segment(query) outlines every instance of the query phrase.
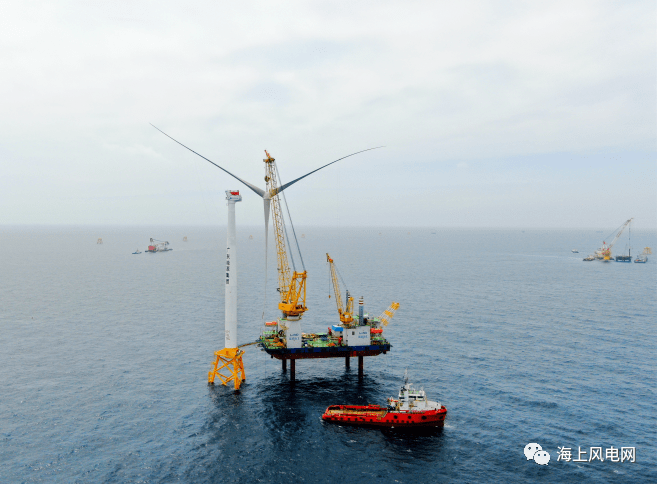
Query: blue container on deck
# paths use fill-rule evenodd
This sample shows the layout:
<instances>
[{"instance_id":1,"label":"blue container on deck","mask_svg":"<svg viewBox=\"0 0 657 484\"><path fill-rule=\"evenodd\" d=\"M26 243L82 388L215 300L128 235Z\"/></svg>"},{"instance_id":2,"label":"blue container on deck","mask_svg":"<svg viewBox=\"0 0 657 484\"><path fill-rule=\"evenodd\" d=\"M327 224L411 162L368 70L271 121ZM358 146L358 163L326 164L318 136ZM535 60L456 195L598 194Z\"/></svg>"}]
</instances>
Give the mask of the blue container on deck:
<instances>
[{"instance_id":1,"label":"blue container on deck","mask_svg":"<svg viewBox=\"0 0 657 484\"><path fill-rule=\"evenodd\" d=\"M332 327L332 331L337 332L341 332L343 331L343 327L338 325L333 325Z\"/></svg>"}]
</instances>

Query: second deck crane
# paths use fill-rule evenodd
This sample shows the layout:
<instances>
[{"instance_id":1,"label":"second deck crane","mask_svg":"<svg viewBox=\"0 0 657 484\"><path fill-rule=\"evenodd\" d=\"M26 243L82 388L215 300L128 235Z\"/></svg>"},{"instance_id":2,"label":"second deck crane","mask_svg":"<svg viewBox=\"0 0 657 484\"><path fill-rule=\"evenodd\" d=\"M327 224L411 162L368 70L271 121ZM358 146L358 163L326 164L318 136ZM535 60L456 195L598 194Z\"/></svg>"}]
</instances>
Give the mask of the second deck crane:
<instances>
[{"instance_id":1,"label":"second deck crane","mask_svg":"<svg viewBox=\"0 0 657 484\"><path fill-rule=\"evenodd\" d=\"M327 262L329 263L331 279L338 311L340 320L342 324L348 327L353 323L353 298L347 289L346 292L346 307L343 303L338 277L338 273L333 260L327 252Z\"/></svg>"}]
</instances>

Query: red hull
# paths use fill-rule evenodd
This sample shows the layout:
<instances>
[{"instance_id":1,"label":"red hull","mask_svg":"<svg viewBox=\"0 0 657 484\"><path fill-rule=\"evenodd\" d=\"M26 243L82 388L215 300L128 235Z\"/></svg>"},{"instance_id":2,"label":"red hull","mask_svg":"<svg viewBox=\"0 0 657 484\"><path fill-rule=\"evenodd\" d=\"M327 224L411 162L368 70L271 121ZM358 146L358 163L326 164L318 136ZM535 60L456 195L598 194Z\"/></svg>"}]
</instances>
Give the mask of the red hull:
<instances>
[{"instance_id":1,"label":"red hull","mask_svg":"<svg viewBox=\"0 0 657 484\"><path fill-rule=\"evenodd\" d=\"M329 406L322 416L324 420L337 423L350 425L373 426L397 428L440 427L444 426L444 421L447 411L444 406L436 410L408 411L390 411L383 407L376 405L359 406L341 405Z\"/></svg>"}]
</instances>

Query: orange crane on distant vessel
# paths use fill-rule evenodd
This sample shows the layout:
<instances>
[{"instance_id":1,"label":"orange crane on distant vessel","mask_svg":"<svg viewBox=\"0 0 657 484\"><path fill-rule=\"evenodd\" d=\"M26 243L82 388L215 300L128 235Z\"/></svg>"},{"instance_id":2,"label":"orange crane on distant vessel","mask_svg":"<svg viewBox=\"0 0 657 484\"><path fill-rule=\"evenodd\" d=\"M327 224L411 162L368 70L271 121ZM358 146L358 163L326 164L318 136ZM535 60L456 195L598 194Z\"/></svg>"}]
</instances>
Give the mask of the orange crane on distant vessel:
<instances>
[{"instance_id":1,"label":"orange crane on distant vessel","mask_svg":"<svg viewBox=\"0 0 657 484\"><path fill-rule=\"evenodd\" d=\"M617 233L611 243L607 244L603 240L603 246L595 252L595 258L600 259L604 261L611 261L612 257L611 250L620 237L627 226L632 222L633 218L630 218L623 224L617 229Z\"/></svg>"}]
</instances>

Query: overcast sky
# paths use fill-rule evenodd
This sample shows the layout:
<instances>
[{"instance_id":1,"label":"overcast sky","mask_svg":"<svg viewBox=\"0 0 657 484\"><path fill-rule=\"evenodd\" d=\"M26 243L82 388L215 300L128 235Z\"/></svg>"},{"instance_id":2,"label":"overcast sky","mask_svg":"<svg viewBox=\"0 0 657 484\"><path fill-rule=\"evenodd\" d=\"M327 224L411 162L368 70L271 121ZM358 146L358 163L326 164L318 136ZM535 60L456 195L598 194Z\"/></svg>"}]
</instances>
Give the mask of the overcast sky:
<instances>
[{"instance_id":1,"label":"overcast sky","mask_svg":"<svg viewBox=\"0 0 657 484\"><path fill-rule=\"evenodd\" d=\"M657 228L656 95L657 82L655 1L490 1L254 2L86 1L30 2L3 1L0 10L0 224L226 224L224 189L239 188L245 196L237 211L239 224L262 224L262 201L233 179L156 131L149 122L241 177L264 188L264 149L276 158L284 182L349 153L382 144L386 147L348 158L296 184L286 192L295 224L458 227L614 228L633 215L636 228Z\"/></svg>"}]
</instances>

